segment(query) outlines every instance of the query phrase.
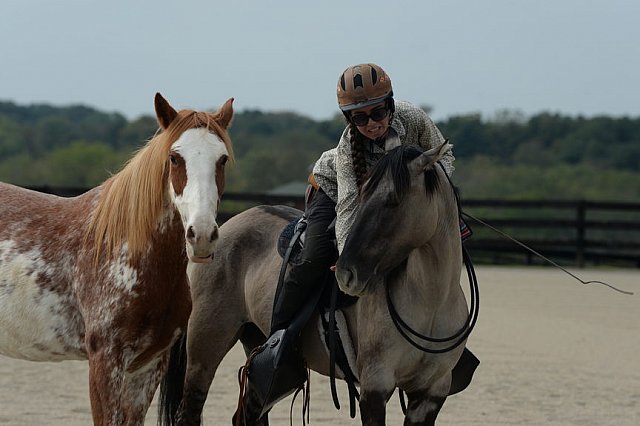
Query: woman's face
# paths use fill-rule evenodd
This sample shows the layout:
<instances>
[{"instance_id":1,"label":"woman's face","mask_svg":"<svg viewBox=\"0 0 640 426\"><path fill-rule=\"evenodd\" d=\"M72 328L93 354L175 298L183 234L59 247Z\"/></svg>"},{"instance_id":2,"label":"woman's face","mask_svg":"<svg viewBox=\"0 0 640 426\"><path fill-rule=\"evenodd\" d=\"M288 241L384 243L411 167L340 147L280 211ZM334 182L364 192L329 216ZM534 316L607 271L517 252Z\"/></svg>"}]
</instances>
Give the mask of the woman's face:
<instances>
[{"instance_id":1,"label":"woman's face","mask_svg":"<svg viewBox=\"0 0 640 426\"><path fill-rule=\"evenodd\" d=\"M350 113L351 121L357 127L358 131L368 138L374 140L384 137L388 131L390 119L390 115L388 110L384 101L380 103L354 110Z\"/></svg>"}]
</instances>

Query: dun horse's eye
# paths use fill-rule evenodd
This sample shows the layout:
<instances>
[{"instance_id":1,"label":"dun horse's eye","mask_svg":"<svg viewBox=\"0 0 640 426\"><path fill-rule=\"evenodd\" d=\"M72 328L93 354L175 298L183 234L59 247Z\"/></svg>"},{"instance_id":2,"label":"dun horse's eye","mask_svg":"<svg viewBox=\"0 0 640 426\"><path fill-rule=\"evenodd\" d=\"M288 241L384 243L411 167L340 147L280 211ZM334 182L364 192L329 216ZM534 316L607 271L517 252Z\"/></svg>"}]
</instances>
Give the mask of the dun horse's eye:
<instances>
[{"instance_id":1,"label":"dun horse's eye","mask_svg":"<svg viewBox=\"0 0 640 426\"><path fill-rule=\"evenodd\" d=\"M174 154L170 154L169 158L171 163L173 166L177 166L178 165L178 161L176 155Z\"/></svg>"},{"instance_id":2,"label":"dun horse's eye","mask_svg":"<svg viewBox=\"0 0 640 426\"><path fill-rule=\"evenodd\" d=\"M384 203L384 207L394 208L399 206L400 202L398 195L394 193L391 193L387 195L387 196Z\"/></svg>"}]
</instances>

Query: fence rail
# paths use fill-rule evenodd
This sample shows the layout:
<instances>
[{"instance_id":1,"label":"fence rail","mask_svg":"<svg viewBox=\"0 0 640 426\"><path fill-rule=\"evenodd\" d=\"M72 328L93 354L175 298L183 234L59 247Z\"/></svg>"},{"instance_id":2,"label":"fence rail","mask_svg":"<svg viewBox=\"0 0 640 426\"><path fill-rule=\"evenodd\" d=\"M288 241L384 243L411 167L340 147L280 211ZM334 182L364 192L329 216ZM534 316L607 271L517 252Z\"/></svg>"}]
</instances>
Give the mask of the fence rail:
<instances>
[{"instance_id":1,"label":"fence rail","mask_svg":"<svg viewBox=\"0 0 640 426\"><path fill-rule=\"evenodd\" d=\"M463 211L497 228L537 251L557 262L582 267L588 264L599 264L640 267L640 203L616 202L529 200L520 201L489 199L472 199L462 201ZM465 243L476 260L499 263L540 262L537 258L524 248L490 230L474 220L469 218L468 223L474 231L474 236ZM241 211L254 205L265 204L284 204L302 209L304 202L303 197L254 193L225 193L219 215L221 223ZM85 192L86 188L40 186L30 188L39 191L64 196L75 196Z\"/></svg>"}]
</instances>

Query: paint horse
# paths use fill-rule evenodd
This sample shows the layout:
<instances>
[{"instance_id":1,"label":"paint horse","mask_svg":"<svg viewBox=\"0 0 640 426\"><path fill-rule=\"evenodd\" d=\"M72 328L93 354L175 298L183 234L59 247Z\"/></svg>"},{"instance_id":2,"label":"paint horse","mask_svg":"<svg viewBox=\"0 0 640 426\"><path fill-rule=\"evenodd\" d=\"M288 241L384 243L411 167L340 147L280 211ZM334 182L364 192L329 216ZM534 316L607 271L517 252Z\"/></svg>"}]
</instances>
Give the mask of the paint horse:
<instances>
[{"instance_id":1,"label":"paint horse","mask_svg":"<svg viewBox=\"0 0 640 426\"><path fill-rule=\"evenodd\" d=\"M169 349L186 328L191 309L191 299L186 270L188 262L211 262L218 234L217 209L224 185L224 167L232 152L227 130L233 115L231 98L216 113L176 110L159 94L155 96L155 109L161 130L117 173L100 185L77 197L63 198L35 192L7 184L0 184L0 354L14 358L37 361L89 360L89 391L94 425L142 425L157 386L168 365Z\"/></svg>"},{"instance_id":2,"label":"paint horse","mask_svg":"<svg viewBox=\"0 0 640 426\"><path fill-rule=\"evenodd\" d=\"M364 188L358 215L337 264L337 275L341 288L349 294L360 296L358 302L344 311L356 355L356 373L359 379L361 420L364 425L385 425L386 402L397 387L404 390L409 397L405 425L432 425L450 390L452 371L464 350L466 335L458 331L467 329L467 303L460 285L462 251L455 192L437 162L451 146L447 144L424 153L414 147L401 146L390 152L378 162ZM222 226L216 256L225 261L190 265L188 271L192 287L194 306L187 333L187 366L183 392L161 402L163 411L179 405L175 422L181 425L199 425L204 404L217 368L223 358L240 338L247 352L263 342L270 328L272 308L281 262L277 249L277 239L284 226L302 213L285 206L259 206L236 215ZM330 370L328 354L318 329L316 315L302 332L300 343L309 367L327 376ZM415 349L395 327L387 306L387 289L397 311L410 328L447 343L433 343L436 354ZM248 395L242 421L244 425L266 424ZM450 336L461 336L453 345Z\"/></svg>"}]
</instances>

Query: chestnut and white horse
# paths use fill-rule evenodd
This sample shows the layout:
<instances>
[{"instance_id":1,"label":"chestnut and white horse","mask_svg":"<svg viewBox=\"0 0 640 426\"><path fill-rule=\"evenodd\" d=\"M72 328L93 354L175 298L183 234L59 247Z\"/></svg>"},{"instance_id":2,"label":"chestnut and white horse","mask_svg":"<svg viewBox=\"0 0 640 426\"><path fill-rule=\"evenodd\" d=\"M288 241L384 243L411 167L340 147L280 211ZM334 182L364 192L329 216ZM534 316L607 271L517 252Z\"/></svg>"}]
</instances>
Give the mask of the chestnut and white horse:
<instances>
[{"instance_id":1,"label":"chestnut and white horse","mask_svg":"<svg viewBox=\"0 0 640 426\"><path fill-rule=\"evenodd\" d=\"M211 262L218 234L217 210L224 183L224 167L232 152L227 130L233 115L231 98L216 113L176 110L159 94L155 95L155 110L161 129L122 169L99 186L77 197L65 198L35 192L0 182L0 354L13 358L36 361L89 360L89 390L94 425L142 425L151 400L168 364L169 350L186 327L191 310L191 298L186 272L187 262Z\"/></svg>"}]
</instances>

